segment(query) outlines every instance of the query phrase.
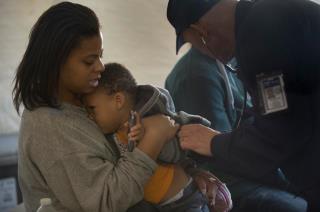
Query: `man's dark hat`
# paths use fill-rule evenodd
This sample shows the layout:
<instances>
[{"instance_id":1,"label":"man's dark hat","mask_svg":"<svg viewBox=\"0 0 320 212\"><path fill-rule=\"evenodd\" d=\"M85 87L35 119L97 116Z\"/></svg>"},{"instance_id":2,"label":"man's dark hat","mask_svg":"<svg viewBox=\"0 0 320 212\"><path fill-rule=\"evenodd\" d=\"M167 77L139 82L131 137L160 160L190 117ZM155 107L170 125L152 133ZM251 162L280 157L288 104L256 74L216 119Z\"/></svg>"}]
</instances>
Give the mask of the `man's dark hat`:
<instances>
[{"instance_id":1,"label":"man's dark hat","mask_svg":"<svg viewBox=\"0 0 320 212\"><path fill-rule=\"evenodd\" d=\"M167 17L172 26L175 28L177 38L176 39L176 52L177 54L180 48L185 42L182 35L183 31L189 27L190 25L195 23L208 11L212 8L212 6L216 4L220 0L169 0L168 6L167 9Z\"/></svg>"}]
</instances>

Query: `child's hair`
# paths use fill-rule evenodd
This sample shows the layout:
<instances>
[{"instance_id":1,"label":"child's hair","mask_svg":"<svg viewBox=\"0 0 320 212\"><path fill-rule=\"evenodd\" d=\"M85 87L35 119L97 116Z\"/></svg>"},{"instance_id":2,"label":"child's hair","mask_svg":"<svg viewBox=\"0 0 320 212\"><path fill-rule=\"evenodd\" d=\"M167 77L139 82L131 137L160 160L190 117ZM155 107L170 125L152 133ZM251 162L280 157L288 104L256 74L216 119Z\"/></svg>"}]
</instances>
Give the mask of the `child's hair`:
<instances>
[{"instance_id":1,"label":"child's hair","mask_svg":"<svg viewBox=\"0 0 320 212\"><path fill-rule=\"evenodd\" d=\"M15 78L15 83L13 91L13 101L18 114L21 103L28 109L32 110L42 106L47 106L56 108L60 107L57 98L57 90L61 67L66 61L72 50L78 47L82 39L89 38L93 36L98 36L100 32L100 23L95 13L87 7L79 4L68 2L62 2L51 7L41 15L33 27L30 34L27 48L17 70Z\"/></svg>"},{"instance_id":2,"label":"child's hair","mask_svg":"<svg viewBox=\"0 0 320 212\"><path fill-rule=\"evenodd\" d=\"M101 74L101 78L99 80L99 86L105 88L109 95L113 94L117 92L125 92L134 100L136 95L137 89L137 85L136 81L128 69L122 65L118 63L109 63L104 65L105 69Z\"/></svg>"}]
</instances>

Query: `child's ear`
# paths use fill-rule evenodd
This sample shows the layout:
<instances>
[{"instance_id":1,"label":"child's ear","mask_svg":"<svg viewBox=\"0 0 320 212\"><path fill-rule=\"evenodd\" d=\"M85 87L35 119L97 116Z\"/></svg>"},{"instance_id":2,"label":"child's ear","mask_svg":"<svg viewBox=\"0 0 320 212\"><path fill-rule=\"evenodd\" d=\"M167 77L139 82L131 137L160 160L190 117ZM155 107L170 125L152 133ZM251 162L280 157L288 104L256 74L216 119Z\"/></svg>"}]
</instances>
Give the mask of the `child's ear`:
<instances>
[{"instance_id":1,"label":"child's ear","mask_svg":"<svg viewBox=\"0 0 320 212\"><path fill-rule=\"evenodd\" d=\"M123 108L125 104L126 99L124 93L120 92L117 92L117 94L116 92L114 96L115 100L117 109L119 109L119 110Z\"/></svg>"}]
</instances>

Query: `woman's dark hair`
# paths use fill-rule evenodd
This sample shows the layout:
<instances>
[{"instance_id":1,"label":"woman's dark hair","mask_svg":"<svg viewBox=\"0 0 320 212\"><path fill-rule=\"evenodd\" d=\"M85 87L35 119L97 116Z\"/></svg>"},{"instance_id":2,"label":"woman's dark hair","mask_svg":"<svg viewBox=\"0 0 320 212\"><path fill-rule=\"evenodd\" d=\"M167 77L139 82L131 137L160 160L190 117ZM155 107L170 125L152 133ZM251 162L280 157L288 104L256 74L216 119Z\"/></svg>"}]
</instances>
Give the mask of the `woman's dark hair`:
<instances>
[{"instance_id":1,"label":"woman's dark hair","mask_svg":"<svg viewBox=\"0 0 320 212\"><path fill-rule=\"evenodd\" d=\"M105 69L104 68L104 72L101 73L101 77L99 80L99 86L100 86L106 89L106 90L109 95L113 94L117 92L125 92L129 94L133 101L135 98L137 89L137 85L136 81L128 69L122 65L118 63L109 63L104 65Z\"/></svg>"},{"instance_id":2,"label":"woman's dark hair","mask_svg":"<svg viewBox=\"0 0 320 212\"><path fill-rule=\"evenodd\" d=\"M66 61L72 50L76 48L83 38L88 38L94 36L99 35L100 31L100 23L95 13L87 7L78 4L67 2L62 2L51 7L41 15L33 27L30 34L28 46L20 63L17 69L13 93L13 101L18 114L21 103L28 109L32 110L42 106L58 108L59 104L57 97L58 84L61 67Z\"/></svg>"}]
</instances>

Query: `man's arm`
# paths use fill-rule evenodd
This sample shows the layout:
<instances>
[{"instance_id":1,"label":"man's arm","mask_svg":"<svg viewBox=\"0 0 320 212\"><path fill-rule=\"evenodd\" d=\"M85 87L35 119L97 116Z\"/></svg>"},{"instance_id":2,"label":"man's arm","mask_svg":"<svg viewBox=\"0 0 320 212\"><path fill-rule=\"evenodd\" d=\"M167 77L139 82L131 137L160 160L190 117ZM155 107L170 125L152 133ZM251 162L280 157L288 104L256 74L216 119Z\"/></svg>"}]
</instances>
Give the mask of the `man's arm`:
<instances>
[{"instance_id":1,"label":"man's arm","mask_svg":"<svg viewBox=\"0 0 320 212\"><path fill-rule=\"evenodd\" d=\"M309 16L305 13L313 11L305 9L313 3L305 1L282 1L271 0L258 2L247 17L245 22L241 25L237 40L237 58L240 65L240 73L253 98L256 115L253 124L244 124L238 129L231 133L218 135L212 139L211 150L217 162L223 164L230 172L252 177L259 177L283 165L286 161L303 148L311 138L313 117L311 109L313 104L308 91L314 85L313 80L319 80L316 75L309 74L319 69L319 62L316 62L314 53L319 56L319 50L313 51L314 46L319 46L319 39L315 39L315 32L312 28L313 19L308 20ZM284 75L285 90L288 103L288 109L262 116L259 111L259 102L257 90L256 76L261 73L270 74L274 72L280 72ZM314 64L313 68L310 64Z\"/></svg>"}]
</instances>

